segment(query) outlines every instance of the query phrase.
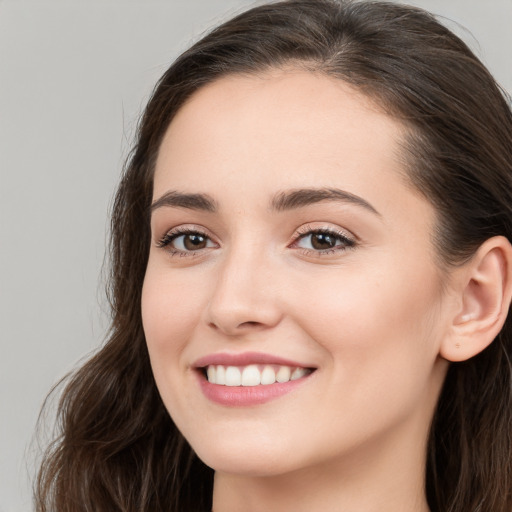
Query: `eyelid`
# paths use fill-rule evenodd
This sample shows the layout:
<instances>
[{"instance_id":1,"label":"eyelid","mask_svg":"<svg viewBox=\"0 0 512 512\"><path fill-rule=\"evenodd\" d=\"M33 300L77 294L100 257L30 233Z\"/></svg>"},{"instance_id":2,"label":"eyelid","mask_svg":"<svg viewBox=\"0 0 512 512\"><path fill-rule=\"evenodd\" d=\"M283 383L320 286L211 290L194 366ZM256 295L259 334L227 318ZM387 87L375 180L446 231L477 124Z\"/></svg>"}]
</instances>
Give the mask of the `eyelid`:
<instances>
[{"instance_id":1,"label":"eyelid","mask_svg":"<svg viewBox=\"0 0 512 512\"><path fill-rule=\"evenodd\" d=\"M358 242L358 238L349 231L339 226L335 226L320 222L305 224L297 228L292 238L287 247L299 250L306 255L320 256L335 253L339 253L355 247ZM207 229L202 226L194 224L182 224L167 230L161 237L155 241L156 248L164 249L172 255L195 256L215 247L205 247L194 250L183 250L169 245L180 236L191 234L199 234L218 247L219 244L214 235ZM320 233L329 235L343 242L330 248L323 249L300 247L298 245L300 241L310 235Z\"/></svg>"},{"instance_id":2,"label":"eyelid","mask_svg":"<svg viewBox=\"0 0 512 512\"><path fill-rule=\"evenodd\" d=\"M359 238L347 230L338 226L327 225L324 223L320 223L316 226L309 223L298 228L294 234L292 241L288 247L295 248L307 255L321 256L323 255L343 252L347 250L352 249L356 246ZM344 241L346 243L325 249L311 249L297 246L299 242L306 237L316 233L320 233L330 235Z\"/></svg>"},{"instance_id":3,"label":"eyelid","mask_svg":"<svg viewBox=\"0 0 512 512\"><path fill-rule=\"evenodd\" d=\"M192 224L181 224L165 231L163 235L158 237L156 241L154 242L157 248L167 248L169 244L177 238L184 235L191 234L198 234L203 236L211 241L216 245L218 245L218 243L208 229L198 225ZM182 251L177 249L173 249L173 252L186 254L190 253L199 252L203 249L199 249L196 251Z\"/></svg>"},{"instance_id":4,"label":"eyelid","mask_svg":"<svg viewBox=\"0 0 512 512\"><path fill-rule=\"evenodd\" d=\"M356 242L358 238L352 233L346 229L339 226L335 226L324 223L308 223L298 227L293 237L299 237L308 234L316 232L323 232L335 234L347 239Z\"/></svg>"}]
</instances>

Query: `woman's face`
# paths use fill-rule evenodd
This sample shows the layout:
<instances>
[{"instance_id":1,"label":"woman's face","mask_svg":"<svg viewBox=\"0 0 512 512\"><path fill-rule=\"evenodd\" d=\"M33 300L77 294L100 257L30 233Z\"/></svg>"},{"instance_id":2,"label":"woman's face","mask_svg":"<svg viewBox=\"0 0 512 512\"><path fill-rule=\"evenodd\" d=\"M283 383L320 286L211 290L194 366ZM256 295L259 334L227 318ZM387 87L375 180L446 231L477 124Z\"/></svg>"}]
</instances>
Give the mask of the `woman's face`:
<instances>
[{"instance_id":1,"label":"woman's face","mask_svg":"<svg viewBox=\"0 0 512 512\"><path fill-rule=\"evenodd\" d=\"M443 305L447 300L431 241L435 214L431 205L406 183L399 145L403 132L401 126L344 83L319 74L288 70L256 76L231 76L204 87L178 112L163 140L156 166L151 226L152 241L143 291L142 317L154 376L164 402L175 423L204 462L218 471L250 475L277 475L322 464L347 465L354 472L354 456L360 465L367 455L405 459L413 453L422 453L430 422L447 365L437 354L448 324Z\"/></svg>"}]
</instances>

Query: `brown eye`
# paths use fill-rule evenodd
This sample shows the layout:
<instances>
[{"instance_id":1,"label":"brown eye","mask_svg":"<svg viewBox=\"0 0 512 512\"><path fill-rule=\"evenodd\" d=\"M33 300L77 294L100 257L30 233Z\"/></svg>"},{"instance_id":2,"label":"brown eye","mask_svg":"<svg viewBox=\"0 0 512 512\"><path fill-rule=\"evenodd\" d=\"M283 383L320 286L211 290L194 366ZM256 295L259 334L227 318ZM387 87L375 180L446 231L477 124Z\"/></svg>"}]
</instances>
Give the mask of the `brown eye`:
<instances>
[{"instance_id":1,"label":"brown eye","mask_svg":"<svg viewBox=\"0 0 512 512\"><path fill-rule=\"evenodd\" d=\"M216 245L208 236L203 233L194 231L182 232L175 233L167 233L157 246L163 248L168 247L171 253L180 253L184 254L198 251L209 248L216 247Z\"/></svg>"},{"instance_id":2,"label":"brown eye","mask_svg":"<svg viewBox=\"0 0 512 512\"><path fill-rule=\"evenodd\" d=\"M343 250L347 248L352 247L356 244L354 241L341 233L321 230L322 231L311 231L301 236L296 243L296 246L300 248L321 253L326 251L335 250Z\"/></svg>"},{"instance_id":3,"label":"brown eye","mask_svg":"<svg viewBox=\"0 0 512 512\"><path fill-rule=\"evenodd\" d=\"M335 247L337 241L335 237L330 234L322 233L315 233L311 235L311 245L314 249L321 250L329 249Z\"/></svg>"},{"instance_id":4,"label":"brown eye","mask_svg":"<svg viewBox=\"0 0 512 512\"><path fill-rule=\"evenodd\" d=\"M206 236L200 234L193 233L184 235L175 239L175 243L179 238L184 238L182 243L185 250L190 250L190 251L202 249L207 247L207 242L208 240Z\"/></svg>"}]
</instances>

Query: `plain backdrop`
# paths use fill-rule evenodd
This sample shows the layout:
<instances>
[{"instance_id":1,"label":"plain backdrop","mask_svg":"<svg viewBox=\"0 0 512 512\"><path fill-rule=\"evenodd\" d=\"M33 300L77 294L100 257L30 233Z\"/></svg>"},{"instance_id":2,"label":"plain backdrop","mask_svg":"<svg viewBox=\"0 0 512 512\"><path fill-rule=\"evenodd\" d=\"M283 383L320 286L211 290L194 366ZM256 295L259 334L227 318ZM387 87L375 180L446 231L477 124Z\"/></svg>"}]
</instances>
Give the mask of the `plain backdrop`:
<instances>
[{"instance_id":1,"label":"plain backdrop","mask_svg":"<svg viewBox=\"0 0 512 512\"><path fill-rule=\"evenodd\" d=\"M109 322L101 275L109 207L123 162L129 150L137 118L154 84L172 60L207 29L254 2L245 0L101 0L22 1L0 0L0 401L0 512L23 512L32 510L30 488L39 449L34 439L35 426L42 401L53 384L102 342ZM410 1L467 27L468 31L447 21L472 47L508 91L512 91L512 0L422 0Z\"/></svg>"}]
</instances>

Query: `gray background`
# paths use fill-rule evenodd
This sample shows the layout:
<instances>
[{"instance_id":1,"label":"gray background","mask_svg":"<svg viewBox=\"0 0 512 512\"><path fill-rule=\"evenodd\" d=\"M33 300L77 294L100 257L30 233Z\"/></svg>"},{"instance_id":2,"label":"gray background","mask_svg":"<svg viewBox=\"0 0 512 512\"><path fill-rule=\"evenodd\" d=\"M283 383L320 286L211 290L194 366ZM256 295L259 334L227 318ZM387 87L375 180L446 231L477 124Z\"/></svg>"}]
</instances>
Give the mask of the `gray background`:
<instances>
[{"instance_id":1,"label":"gray background","mask_svg":"<svg viewBox=\"0 0 512 512\"><path fill-rule=\"evenodd\" d=\"M155 81L173 58L209 27L254 2L245 0L92 1L78 0L46 1L0 0L0 423L0 512L19 512L31 510L30 481L39 449L33 435L40 405L51 386L102 341L108 323L101 273L109 204L141 110ZM455 28L485 62L504 87L512 93L512 0L423 0L412 2L452 19L470 29Z\"/></svg>"}]
</instances>

